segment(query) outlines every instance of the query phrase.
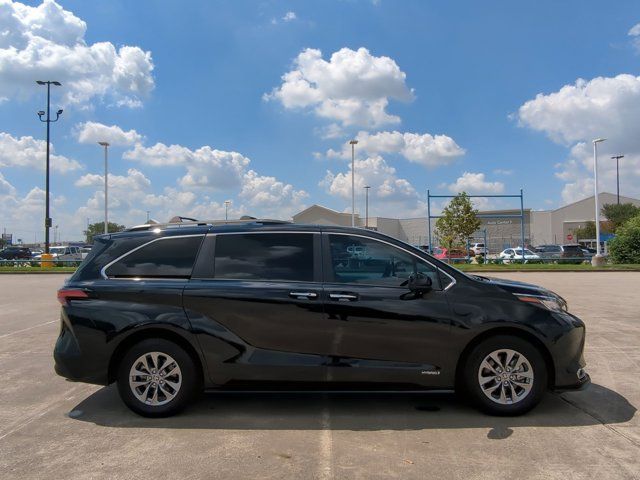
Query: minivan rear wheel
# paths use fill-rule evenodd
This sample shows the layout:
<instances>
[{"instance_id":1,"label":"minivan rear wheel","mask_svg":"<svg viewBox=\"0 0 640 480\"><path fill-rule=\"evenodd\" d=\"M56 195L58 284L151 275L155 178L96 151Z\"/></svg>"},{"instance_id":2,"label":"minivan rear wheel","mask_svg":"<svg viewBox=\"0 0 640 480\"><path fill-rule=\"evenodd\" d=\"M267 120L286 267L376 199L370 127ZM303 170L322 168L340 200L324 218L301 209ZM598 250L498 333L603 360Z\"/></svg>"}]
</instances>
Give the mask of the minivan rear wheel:
<instances>
[{"instance_id":1,"label":"minivan rear wheel","mask_svg":"<svg viewBox=\"0 0 640 480\"><path fill-rule=\"evenodd\" d=\"M464 386L467 393L480 409L492 415L519 415L525 413L538 404L546 392L548 375L545 361L539 350L529 342L521 338L508 335L501 335L485 339L473 349L469 355L464 370Z\"/></svg>"},{"instance_id":2,"label":"minivan rear wheel","mask_svg":"<svg viewBox=\"0 0 640 480\"><path fill-rule=\"evenodd\" d=\"M176 414L189 404L197 392L197 369L191 357L184 349L172 342L164 339L155 338L141 341L128 350L120 363L117 376L118 390L123 401L132 411L143 416L152 417L164 417Z\"/></svg>"}]
</instances>

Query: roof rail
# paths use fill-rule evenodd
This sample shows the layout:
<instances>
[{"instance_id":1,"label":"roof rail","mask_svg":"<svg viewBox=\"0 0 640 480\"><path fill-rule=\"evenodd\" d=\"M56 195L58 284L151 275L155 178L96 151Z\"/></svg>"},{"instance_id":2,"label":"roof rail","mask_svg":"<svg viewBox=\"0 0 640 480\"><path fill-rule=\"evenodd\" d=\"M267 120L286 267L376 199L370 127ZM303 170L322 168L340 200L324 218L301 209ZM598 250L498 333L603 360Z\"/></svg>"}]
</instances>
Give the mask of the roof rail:
<instances>
[{"instance_id":1,"label":"roof rail","mask_svg":"<svg viewBox=\"0 0 640 480\"><path fill-rule=\"evenodd\" d=\"M134 226L126 229L125 231L142 231L154 229L176 228L200 226L217 226L228 225L251 224L271 225L286 224L292 223L291 221L271 219L246 218L248 219L221 220L198 220L161 223L151 223Z\"/></svg>"}]
</instances>

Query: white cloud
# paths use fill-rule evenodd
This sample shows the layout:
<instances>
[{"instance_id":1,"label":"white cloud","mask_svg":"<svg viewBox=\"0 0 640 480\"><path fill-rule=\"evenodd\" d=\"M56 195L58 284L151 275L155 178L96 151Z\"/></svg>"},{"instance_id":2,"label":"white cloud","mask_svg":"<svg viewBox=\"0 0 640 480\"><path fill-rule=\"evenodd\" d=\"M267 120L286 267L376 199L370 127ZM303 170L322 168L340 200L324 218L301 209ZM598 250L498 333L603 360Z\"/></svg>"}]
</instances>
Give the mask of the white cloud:
<instances>
[{"instance_id":1,"label":"white cloud","mask_svg":"<svg viewBox=\"0 0 640 480\"><path fill-rule=\"evenodd\" d=\"M286 109L312 109L317 116L339 123L344 127L354 126L377 127L381 125L400 123L400 118L385 111L390 99L409 101L413 99L413 91L407 87L405 81L406 75L391 58L385 56L375 57L365 47L354 50L345 48L333 53L329 61L323 60L321 50L308 48L302 51L295 59L293 69L282 76L282 85L263 97L267 100L279 100Z\"/></svg>"},{"instance_id":2,"label":"white cloud","mask_svg":"<svg viewBox=\"0 0 640 480\"><path fill-rule=\"evenodd\" d=\"M16 96L25 97L41 92L34 87L34 79L53 79L63 83L63 87L53 87L55 92L59 91L63 98L62 104L76 104L85 105L95 98L111 97L116 105L139 106L142 98L146 97L154 88L153 72L154 67L150 52L135 46L122 46L117 48L110 42L87 44L85 40L86 23L52 0L44 0L37 8L8 0L0 0L0 97L12 98Z\"/></svg>"},{"instance_id":3,"label":"white cloud","mask_svg":"<svg viewBox=\"0 0 640 480\"><path fill-rule=\"evenodd\" d=\"M621 195L640 196L640 137L637 132L637 126L640 122L640 77L624 74L614 77L598 77L588 81L580 79L573 85L565 85L559 91L546 95L540 94L519 108L518 117L522 125L545 133L555 142L571 147L568 159L558 166L557 178L566 182L562 192L564 202L571 202L593 194L593 151L591 140L598 137L604 137L608 140L599 144L599 191L615 192L615 162L609 157L621 153L626 156L620 162Z\"/></svg>"},{"instance_id":4,"label":"white cloud","mask_svg":"<svg viewBox=\"0 0 640 480\"><path fill-rule=\"evenodd\" d=\"M152 185L149 179L145 177L143 173L136 169L130 168L125 176L110 174L108 178L108 188L121 189L127 191L143 191L147 189ZM75 186L82 187L87 187L91 186L96 187L103 187L104 183L104 176L97 174L87 174L82 176L75 182Z\"/></svg>"},{"instance_id":5,"label":"white cloud","mask_svg":"<svg viewBox=\"0 0 640 480\"><path fill-rule=\"evenodd\" d=\"M151 147L145 147L137 144L134 149L124 153L123 158L140 162L144 164L155 166L181 166L186 168L186 174L178 181L183 188L200 188L214 190L227 190L240 186L246 169L251 160L236 152L230 152L213 149L209 146L204 146L196 150L178 145L167 145L158 143Z\"/></svg>"},{"instance_id":6,"label":"white cloud","mask_svg":"<svg viewBox=\"0 0 640 480\"><path fill-rule=\"evenodd\" d=\"M403 133L396 131L383 131L372 134L361 130L356 136L357 143L356 152L364 152L368 155L389 154L399 154L411 162L431 167L449 164L457 158L465 153L464 149L457 145L453 139L445 135L438 135L411 133ZM346 159L351 158L351 145L347 141L340 152L330 149L327 153L328 158L336 157Z\"/></svg>"},{"instance_id":7,"label":"white cloud","mask_svg":"<svg viewBox=\"0 0 640 480\"><path fill-rule=\"evenodd\" d=\"M485 179L485 174L483 173L464 172L456 181L448 186L448 188L451 192L456 194L462 192L478 194L501 194L504 190L504 184L501 182L490 182Z\"/></svg>"},{"instance_id":8,"label":"white cloud","mask_svg":"<svg viewBox=\"0 0 640 480\"><path fill-rule=\"evenodd\" d=\"M395 168L391 166L380 156L373 156L365 159L356 159L355 164L355 187L356 197L360 200L356 210L361 206L361 198L364 194L364 186L370 186L371 206L375 205L374 215L385 215L397 217L400 210L404 216L424 215L423 203L420 196L408 180L398 177ZM328 170L324 178L319 185L325 189L328 194L347 200L351 200L351 164L349 163L346 172L334 173Z\"/></svg>"},{"instance_id":9,"label":"white cloud","mask_svg":"<svg viewBox=\"0 0 640 480\"><path fill-rule=\"evenodd\" d=\"M272 216L289 218L294 214L304 208L304 201L309 195L303 190L297 190L290 184L284 183L271 176L262 176L250 169L243 177L242 188L238 198L247 201L247 206L259 210L268 216Z\"/></svg>"},{"instance_id":10,"label":"white cloud","mask_svg":"<svg viewBox=\"0 0 640 480\"><path fill-rule=\"evenodd\" d=\"M632 37L631 42L638 52L640 52L640 23L639 23L635 25L628 31L628 36Z\"/></svg>"},{"instance_id":11,"label":"white cloud","mask_svg":"<svg viewBox=\"0 0 640 480\"><path fill-rule=\"evenodd\" d=\"M504 175L506 176L511 175L515 172L514 171L513 169L503 169L499 168L493 170L493 173L499 175Z\"/></svg>"},{"instance_id":12,"label":"white cloud","mask_svg":"<svg viewBox=\"0 0 640 480\"><path fill-rule=\"evenodd\" d=\"M16 137L4 132L0 132L0 167L23 167L41 170L44 170L46 165L46 141L41 140L37 140L30 136ZM53 145L50 148L50 167L53 171L64 173L82 168L80 164L76 161L63 156L54 154Z\"/></svg>"},{"instance_id":13,"label":"white cloud","mask_svg":"<svg viewBox=\"0 0 640 480\"><path fill-rule=\"evenodd\" d=\"M5 179L1 172L0 173L0 196L2 196L7 195L12 196L16 194L16 190L14 186Z\"/></svg>"},{"instance_id":14,"label":"white cloud","mask_svg":"<svg viewBox=\"0 0 640 480\"><path fill-rule=\"evenodd\" d=\"M88 144L94 144L101 141L105 141L114 146L129 146L134 145L142 141L143 137L134 130L125 131L118 126L114 125L110 126L95 122L88 121L76 125L74 129L78 142Z\"/></svg>"},{"instance_id":15,"label":"white cloud","mask_svg":"<svg viewBox=\"0 0 640 480\"><path fill-rule=\"evenodd\" d=\"M283 21L285 22L289 22L297 19L297 17L296 13L292 11L288 11L282 18Z\"/></svg>"}]
</instances>

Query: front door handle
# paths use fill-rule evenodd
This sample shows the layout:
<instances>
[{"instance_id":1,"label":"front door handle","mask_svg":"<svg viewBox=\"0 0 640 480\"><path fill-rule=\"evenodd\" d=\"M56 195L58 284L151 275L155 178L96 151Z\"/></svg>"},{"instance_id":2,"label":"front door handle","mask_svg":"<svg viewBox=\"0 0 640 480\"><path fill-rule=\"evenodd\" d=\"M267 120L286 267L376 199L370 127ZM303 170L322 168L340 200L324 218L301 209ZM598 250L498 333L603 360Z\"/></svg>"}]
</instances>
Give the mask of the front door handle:
<instances>
[{"instance_id":1,"label":"front door handle","mask_svg":"<svg viewBox=\"0 0 640 480\"><path fill-rule=\"evenodd\" d=\"M355 301L359 298L356 294L348 293L330 293L328 297L332 300L343 301Z\"/></svg>"},{"instance_id":2,"label":"front door handle","mask_svg":"<svg viewBox=\"0 0 640 480\"><path fill-rule=\"evenodd\" d=\"M289 296L293 298L302 299L304 298L309 299L314 299L318 297L318 293L313 292L294 291L289 293Z\"/></svg>"}]
</instances>

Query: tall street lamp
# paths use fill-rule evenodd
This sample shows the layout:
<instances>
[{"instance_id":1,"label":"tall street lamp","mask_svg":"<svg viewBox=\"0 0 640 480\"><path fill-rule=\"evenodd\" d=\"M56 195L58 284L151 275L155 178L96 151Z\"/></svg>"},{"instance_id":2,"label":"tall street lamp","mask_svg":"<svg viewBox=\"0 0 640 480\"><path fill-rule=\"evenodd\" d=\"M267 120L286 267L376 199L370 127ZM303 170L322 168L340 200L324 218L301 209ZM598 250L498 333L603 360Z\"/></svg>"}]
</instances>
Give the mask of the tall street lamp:
<instances>
[{"instance_id":1,"label":"tall street lamp","mask_svg":"<svg viewBox=\"0 0 640 480\"><path fill-rule=\"evenodd\" d=\"M612 156L611 158L616 160L616 168L617 188L617 203L619 206L620 202L620 197L619 176L619 160L625 156L623 155L615 155L617 156Z\"/></svg>"},{"instance_id":2,"label":"tall street lamp","mask_svg":"<svg viewBox=\"0 0 640 480\"><path fill-rule=\"evenodd\" d=\"M43 81L39 80L35 82L40 86L47 85L47 102L46 119L42 119L46 112L40 110L38 114L40 121L47 123L46 132L46 183L45 216L45 254L49 254L50 243L49 238L50 229L52 225L52 220L50 216L49 200L50 196L50 123L57 122L63 111L62 109L58 109L55 120L50 118L50 87L52 84L56 86L61 86L61 83L56 81Z\"/></svg>"},{"instance_id":3,"label":"tall street lamp","mask_svg":"<svg viewBox=\"0 0 640 480\"><path fill-rule=\"evenodd\" d=\"M231 202L230 200L226 200L224 201L225 207L225 221L229 220L228 219L228 209Z\"/></svg>"},{"instance_id":4,"label":"tall street lamp","mask_svg":"<svg viewBox=\"0 0 640 480\"><path fill-rule=\"evenodd\" d=\"M369 199L369 189L372 187L368 186L365 186L366 197L365 222L365 228L368 229L369 209L368 211Z\"/></svg>"},{"instance_id":5,"label":"tall street lamp","mask_svg":"<svg viewBox=\"0 0 640 480\"><path fill-rule=\"evenodd\" d=\"M108 234L108 152L109 142L97 142L100 146L104 147L104 171L105 169L104 178L104 230L104 234Z\"/></svg>"},{"instance_id":6,"label":"tall street lamp","mask_svg":"<svg viewBox=\"0 0 640 480\"><path fill-rule=\"evenodd\" d=\"M592 259L592 265L599 266L605 262L601 253L600 242L600 222L599 218L600 210L599 204L598 179L597 154L598 143L605 141L607 139L601 138L597 138L592 141L593 145L594 167L594 183L595 205L595 215L596 237L596 254Z\"/></svg>"},{"instance_id":7,"label":"tall street lamp","mask_svg":"<svg viewBox=\"0 0 640 480\"><path fill-rule=\"evenodd\" d=\"M349 142L352 148L352 170L351 174L352 178L352 203L351 222L351 226L355 228L355 145L359 142L356 140L352 140Z\"/></svg>"}]
</instances>

